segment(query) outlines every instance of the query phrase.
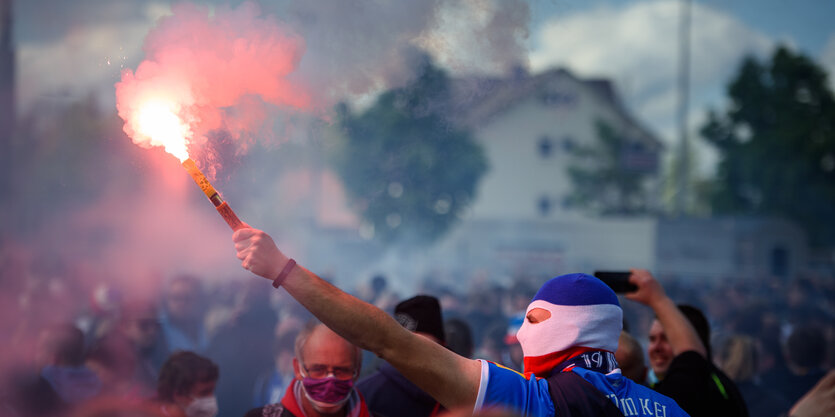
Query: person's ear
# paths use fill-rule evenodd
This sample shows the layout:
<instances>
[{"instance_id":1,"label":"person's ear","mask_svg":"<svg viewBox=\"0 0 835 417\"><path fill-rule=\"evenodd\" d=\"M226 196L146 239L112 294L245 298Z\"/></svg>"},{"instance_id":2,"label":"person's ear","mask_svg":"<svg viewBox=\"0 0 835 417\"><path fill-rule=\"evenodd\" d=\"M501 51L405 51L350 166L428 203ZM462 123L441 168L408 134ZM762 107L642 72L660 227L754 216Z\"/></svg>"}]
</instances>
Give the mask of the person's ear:
<instances>
[{"instance_id":1,"label":"person's ear","mask_svg":"<svg viewBox=\"0 0 835 417\"><path fill-rule=\"evenodd\" d=\"M355 384L357 380L358 380L361 373L361 364L357 364L357 366L355 370L354 375L352 379Z\"/></svg>"},{"instance_id":2,"label":"person's ear","mask_svg":"<svg viewBox=\"0 0 835 417\"><path fill-rule=\"evenodd\" d=\"M292 361L294 372L295 378L302 381L303 377L300 371L300 365L298 360L294 357Z\"/></svg>"}]
</instances>

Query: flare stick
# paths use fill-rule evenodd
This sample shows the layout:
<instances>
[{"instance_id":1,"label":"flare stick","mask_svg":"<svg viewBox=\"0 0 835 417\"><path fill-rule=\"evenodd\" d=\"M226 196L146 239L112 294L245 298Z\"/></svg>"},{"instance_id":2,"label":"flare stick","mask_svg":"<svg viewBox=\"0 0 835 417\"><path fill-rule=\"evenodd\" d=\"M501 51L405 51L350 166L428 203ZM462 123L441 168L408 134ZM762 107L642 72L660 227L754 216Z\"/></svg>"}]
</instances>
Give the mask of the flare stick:
<instances>
[{"instance_id":1,"label":"flare stick","mask_svg":"<svg viewBox=\"0 0 835 417\"><path fill-rule=\"evenodd\" d=\"M243 224L234 212L214 188L192 159L188 158L182 164L184 167L204 193L213 204L220 215L234 231L243 228Z\"/></svg>"}]
</instances>

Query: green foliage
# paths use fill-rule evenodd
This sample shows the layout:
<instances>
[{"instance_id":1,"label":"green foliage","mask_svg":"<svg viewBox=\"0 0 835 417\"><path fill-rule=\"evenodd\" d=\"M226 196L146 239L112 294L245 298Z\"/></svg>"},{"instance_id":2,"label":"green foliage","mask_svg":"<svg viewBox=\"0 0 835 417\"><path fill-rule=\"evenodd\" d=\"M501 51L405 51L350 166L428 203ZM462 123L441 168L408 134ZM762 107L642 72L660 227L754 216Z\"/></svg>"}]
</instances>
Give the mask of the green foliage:
<instances>
[{"instance_id":1,"label":"green foliage","mask_svg":"<svg viewBox=\"0 0 835 417\"><path fill-rule=\"evenodd\" d=\"M421 76L408 86L383 93L372 107L360 114L354 114L343 104L339 109L339 123L344 133L344 142L331 158L336 170L342 178L354 207L367 223L373 225L376 237L386 242L410 240L426 244L443 235L459 218L461 213L473 200L478 181L487 170L486 158L482 149L473 139L469 132L452 125L444 118L449 101L448 77L443 71L427 63Z\"/></svg>"},{"instance_id":2,"label":"green foliage","mask_svg":"<svg viewBox=\"0 0 835 417\"><path fill-rule=\"evenodd\" d=\"M784 216L795 220L809 232L815 244L831 244L835 243L835 142L835 101L824 70L807 57L780 46L774 53L769 62L761 63L752 58L745 59L727 91L731 106L723 113L709 112L707 121L701 130L702 136L720 151L720 161L711 199L714 211L720 213Z\"/></svg>"},{"instance_id":3,"label":"green foliage","mask_svg":"<svg viewBox=\"0 0 835 417\"><path fill-rule=\"evenodd\" d=\"M631 143L610 125L598 120L595 125L597 142L590 146L578 146L572 151L574 162L567 169L572 186L572 192L568 199L572 206L583 208L597 214L606 215L633 215L647 213L649 209L649 194L646 188L646 181L650 173L649 170L632 168L625 161L624 152Z\"/></svg>"},{"instance_id":4,"label":"green foliage","mask_svg":"<svg viewBox=\"0 0 835 417\"><path fill-rule=\"evenodd\" d=\"M710 198L713 182L713 176L705 177L699 170L701 155L698 148L692 145L688 147L686 155L682 155L681 148L674 150L664 165L664 171L661 175L661 206L665 208L667 212L682 215L701 217L707 217L712 213ZM684 205L679 212L677 205L679 194L684 186L690 192L685 196ZM686 158L687 182L683 187L680 177L684 158Z\"/></svg>"}]
</instances>

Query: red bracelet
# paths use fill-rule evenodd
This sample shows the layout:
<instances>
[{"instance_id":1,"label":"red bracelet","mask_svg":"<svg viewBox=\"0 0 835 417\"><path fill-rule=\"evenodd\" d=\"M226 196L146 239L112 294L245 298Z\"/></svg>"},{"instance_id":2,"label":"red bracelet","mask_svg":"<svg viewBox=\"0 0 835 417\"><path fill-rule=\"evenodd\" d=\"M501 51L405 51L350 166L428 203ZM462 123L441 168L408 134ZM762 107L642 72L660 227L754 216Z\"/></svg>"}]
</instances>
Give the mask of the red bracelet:
<instances>
[{"instance_id":1,"label":"red bracelet","mask_svg":"<svg viewBox=\"0 0 835 417\"><path fill-rule=\"evenodd\" d=\"M273 281L272 286L277 289L281 284L284 281L296 264L295 260L291 258L287 263L282 270L278 275Z\"/></svg>"}]
</instances>

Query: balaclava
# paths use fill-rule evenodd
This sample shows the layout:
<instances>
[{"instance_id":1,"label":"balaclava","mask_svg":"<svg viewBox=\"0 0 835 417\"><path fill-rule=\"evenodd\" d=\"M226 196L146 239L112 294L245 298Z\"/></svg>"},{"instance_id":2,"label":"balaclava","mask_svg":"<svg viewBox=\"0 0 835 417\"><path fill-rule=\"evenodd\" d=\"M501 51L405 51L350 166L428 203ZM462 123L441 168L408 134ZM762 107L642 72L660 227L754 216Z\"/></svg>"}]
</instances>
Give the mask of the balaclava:
<instances>
[{"instance_id":1,"label":"balaclava","mask_svg":"<svg viewBox=\"0 0 835 417\"><path fill-rule=\"evenodd\" d=\"M617 350L618 339L622 328L622 311L616 295L608 286L598 279L589 275L577 273L559 276L548 281L540 288L526 310L526 314L537 307L551 312L550 318L538 323L532 324L526 319L518 331L517 336L524 354L524 370L526 375L533 374L540 377L547 377L556 366L585 352L600 350L613 353Z\"/></svg>"}]
</instances>

